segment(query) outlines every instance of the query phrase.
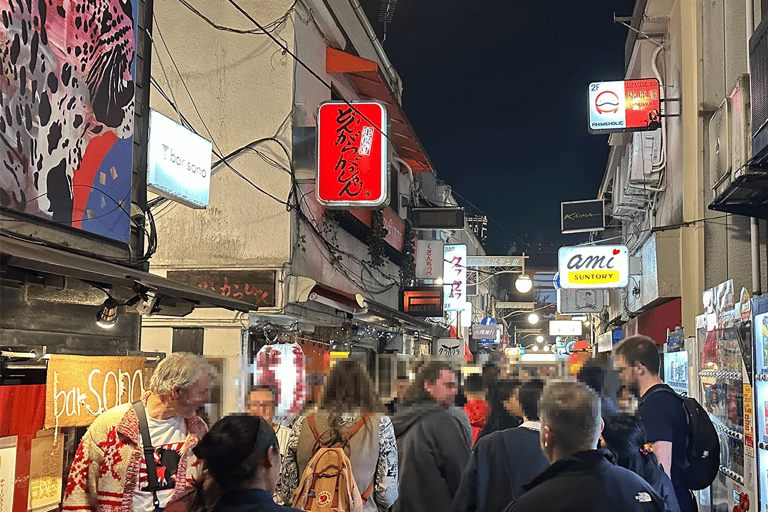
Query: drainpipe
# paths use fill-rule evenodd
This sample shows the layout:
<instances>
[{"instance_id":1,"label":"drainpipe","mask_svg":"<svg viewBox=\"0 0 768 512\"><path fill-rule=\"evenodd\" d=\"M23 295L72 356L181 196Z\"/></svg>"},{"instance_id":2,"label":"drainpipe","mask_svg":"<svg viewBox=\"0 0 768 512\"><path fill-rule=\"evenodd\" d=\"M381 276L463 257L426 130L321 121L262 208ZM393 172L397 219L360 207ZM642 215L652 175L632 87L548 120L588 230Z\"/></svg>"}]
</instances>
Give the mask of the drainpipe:
<instances>
[{"instance_id":1,"label":"drainpipe","mask_svg":"<svg viewBox=\"0 0 768 512\"><path fill-rule=\"evenodd\" d=\"M350 4L354 10L358 18L368 35L377 54L384 66L391 82L398 95L398 100L401 93L401 86L400 81L393 67L385 53L384 50L364 12L359 0L349 0Z\"/></svg>"},{"instance_id":2,"label":"drainpipe","mask_svg":"<svg viewBox=\"0 0 768 512\"><path fill-rule=\"evenodd\" d=\"M759 236L759 220L753 216L750 220L750 237L751 253L752 275L752 291L754 296L761 295L761 278L760 259ZM747 56L749 53L749 40L752 35L754 28L754 17L752 0L746 0L746 32ZM749 58L747 60L747 72L751 73Z\"/></svg>"}]
</instances>

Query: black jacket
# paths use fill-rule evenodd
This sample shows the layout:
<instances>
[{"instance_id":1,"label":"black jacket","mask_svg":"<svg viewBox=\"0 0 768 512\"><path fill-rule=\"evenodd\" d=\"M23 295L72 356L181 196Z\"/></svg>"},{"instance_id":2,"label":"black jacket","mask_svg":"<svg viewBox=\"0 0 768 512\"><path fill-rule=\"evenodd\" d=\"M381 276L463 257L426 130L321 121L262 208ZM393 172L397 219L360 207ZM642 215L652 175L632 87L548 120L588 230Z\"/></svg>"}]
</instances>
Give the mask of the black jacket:
<instances>
[{"instance_id":1,"label":"black jacket","mask_svg":"<svg viewBox=\"0 0 768 512\"><path fill-rule=\"evenodd\" d=\"M462 473L470 456L470 447L458 421L448 413L445 407L434 402L423 402L403 408L391 418L393 423L397 442L399 465L399 496L393 507L393 512L447 512L461 479Z\"/></svg>"},{"instance_id":2,"label":"black jacket","mask_svg":"<svg viewBox=\"0 0 768 512\"><path fill-rule=\"evenodd\" d=\"M665 509L663 501L650 485L638 475L627 469L616 465L614 461L614 456L609 450L589 450L575 453L570 457L557 461L525 487L530 489L507 508L506 512L660 512Z\"/></svg>"},{"instance_id":3,"label":"black jacket","mask_svg":"<svg viewBox=\"0 0 768 512\"><path fill-rule=\"evenodd\" d=\"M498 512L513 500L521 496L524 491L523 486L548 467L549 463L541 451L538 431L523 427L518 427L492 433L478 440L452 503L450 512Z\"/></svg>"},{"instance_id":4,"label":"black jacket","mask_svg":"<svg viewBox=\"0 0 768 512\"><path fill-rule=\"evenodd\" d=\"M259 489L249 489L247 490L230 490L225 492L216 503L211 512L301 512L296 509L275 504L272 498L266 491Z\"/></svg>"}]
</instances>

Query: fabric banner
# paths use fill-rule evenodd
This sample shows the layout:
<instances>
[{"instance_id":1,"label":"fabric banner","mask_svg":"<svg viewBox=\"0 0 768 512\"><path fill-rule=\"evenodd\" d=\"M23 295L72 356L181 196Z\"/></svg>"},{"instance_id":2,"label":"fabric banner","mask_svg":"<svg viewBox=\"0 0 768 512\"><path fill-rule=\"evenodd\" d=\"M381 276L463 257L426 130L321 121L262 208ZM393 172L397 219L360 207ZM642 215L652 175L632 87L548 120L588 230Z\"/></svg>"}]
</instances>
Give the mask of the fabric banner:
<instances>
[{"instance_id":1,"label":"fabric banner","mask_svg":"<svg viewBox=\"0 0 768 512\"><path fill-rule=\"evenodd\" d=\"M63 436L56 436L53 430L41 430L31 444L31 462L29 476L28 511L42 512L56 508L61 500L62 488L63 456L63 447L64 441Z\"/></svg>"},{"instance_id":2,"label":"fabric banner","mask_svg":"<svg viewBox=\"0 0 768 512\"><path fill-rule=\"evenodd\" d=\"M45 428L58 428L72 426L89 426L100 413L117 405L138 400L144 391L144 383L149 381L144 368L146 359L142 357L126 357L51 355L48 363L45 408Z\"/></svg>"}]
</instances>

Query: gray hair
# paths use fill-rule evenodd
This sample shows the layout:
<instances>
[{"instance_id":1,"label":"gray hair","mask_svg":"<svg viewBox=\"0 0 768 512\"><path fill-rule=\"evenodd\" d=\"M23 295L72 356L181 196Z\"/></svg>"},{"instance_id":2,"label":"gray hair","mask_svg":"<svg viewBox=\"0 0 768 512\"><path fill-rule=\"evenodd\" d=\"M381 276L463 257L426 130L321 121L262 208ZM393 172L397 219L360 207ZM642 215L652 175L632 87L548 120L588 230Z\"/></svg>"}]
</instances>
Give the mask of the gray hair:
<instances>
[{"instance_id":1,"label":"gray hair","mask_svg":"<svg viewBox=\"0 0 768 512\"><path fill-rule=\"evenodd\" d=\"M206 374L212 379L212 384L216 377L216 372L210 364L201 356L185 352L177 352L169 355L159 363L150 380L149 389L156 394L169 394L176 385L184 389L191 386Z\"/></svg>"},{"instance_id":2,"label":"gray hair","mask_svg":"<svg viewBox=\"0 0 768 512\"><path fill-rule=\"evenodd\" d=\"M551 381L544 387L539 406L539 410L542 427L548 426L552 432L556 442L564 456L580 451L595 449L600 435L601 425L601 413L600 400L596 393L583 383L561 379Z\"/></svg>"}]
</instances>

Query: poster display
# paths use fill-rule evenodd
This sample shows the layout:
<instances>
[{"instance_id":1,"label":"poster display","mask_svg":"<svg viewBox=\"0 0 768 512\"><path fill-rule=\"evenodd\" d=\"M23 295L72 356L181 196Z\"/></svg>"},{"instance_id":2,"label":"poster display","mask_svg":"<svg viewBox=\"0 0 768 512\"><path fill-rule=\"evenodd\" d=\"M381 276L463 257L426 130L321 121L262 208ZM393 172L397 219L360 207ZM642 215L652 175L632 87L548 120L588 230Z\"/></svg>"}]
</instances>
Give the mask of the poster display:
<instances>
[{"instance_id":1,"label":"poster display","mask_svg":"<svg viewBox=\"0 0 768 512\"><path fill-rule=\"evenodd\" d=\"M12 511L15 485L16 457L18 439L17 435L0 438L0 512L8 512Z\"/></svg>"},{"instance_id":2,"label":"poster display","mask_svg":"<svg viewBox=\"0 0 768 512\"><path fill-rule=\"evenodd\" d=\"M264 385L275 386L278 391L278 397L274 415L274 421L286 425L301 409L306 399L307 388L305 355L299 344L280 343L282 344L265 345L259 351L256 357L256 367L253 375L254 385Z\"/></svg>"},{"instance_id":3,"label":"poster display","mask_svg":"<svg viewBox=\"0 0 768 512\"><path fill-rule=\"evenodd\" d=\"M64 440L63 436L55 436L54 430L41 430L31 442L31 461L29 479L28 504L28 510L34 512L43 512L58 507L61 499L62 487L63 457L63 448Z\"/></svg>"}]
</instances>

